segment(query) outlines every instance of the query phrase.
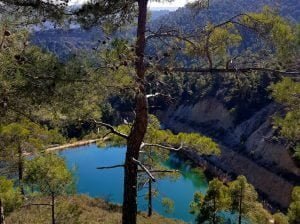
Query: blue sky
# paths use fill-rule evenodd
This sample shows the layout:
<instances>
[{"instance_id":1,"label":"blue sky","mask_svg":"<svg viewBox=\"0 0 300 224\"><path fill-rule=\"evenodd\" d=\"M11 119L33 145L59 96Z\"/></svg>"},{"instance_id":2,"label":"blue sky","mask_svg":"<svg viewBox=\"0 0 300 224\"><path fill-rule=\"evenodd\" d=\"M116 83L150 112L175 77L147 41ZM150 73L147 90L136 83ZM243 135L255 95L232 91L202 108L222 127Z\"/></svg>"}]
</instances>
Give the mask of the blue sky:
<instances>
[{"instance_id":1,"label":"blue sky","mask_svg":"<svg viewBox=\"0 0 300 224\"><path fill-rule=\"evenodd\" d=\"M179 7L183 7L186 3L190 1L191 0L174 0L171 2L163 1L159 2L151 1L149 4L150 8L153 9L159 9L170 8L175 9ZM79 4L87 0L71 0L71 4Z\"/></svg>"}]
</instances>

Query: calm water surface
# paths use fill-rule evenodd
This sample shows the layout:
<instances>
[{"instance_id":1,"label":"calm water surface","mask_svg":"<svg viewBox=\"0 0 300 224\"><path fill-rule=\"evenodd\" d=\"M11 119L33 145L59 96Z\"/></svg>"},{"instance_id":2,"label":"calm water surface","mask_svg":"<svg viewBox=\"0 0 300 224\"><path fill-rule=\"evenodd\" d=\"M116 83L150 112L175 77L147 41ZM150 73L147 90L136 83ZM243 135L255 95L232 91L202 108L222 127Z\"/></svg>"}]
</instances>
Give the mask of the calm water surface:
<instances>
[{"instance_id":1,"label":"calm water surface","mask_svg":"<svg viewBox=\"0 0 300 224\"><path fill-rule=\"evenodd\" d=\"M66 159L69 169L75 168L75 173L77 180L77 189L78 193L87 194L93 197L100 197L115 203L122 203L123 187L123 169L119 168L106 170L97 170L96 167L103 166L108 166L120 164L124 162L126 147L112 147L100 148L93 144L93 145L79 147L65 150L60 152L59 154ZM194 216L189 213L189 205L193 198L194 193L197 191L205 192L207 188L207 180L202 172L196 172L190 169L189 165L182 162L176 158L172 158L169 162L168 160L165 165L171 168L179 169L181 171L178 178L165 178L157 180L154 186L159 193L158 196L153 199L153 207L155 211L164 216L183 220L190 223L194 222ZM167 213L161 203L161 199L165 197L170 198L174 203L174 209L172 213ZM147 210L147 201L144 197L147 191L146 189L139 192L138 200L139 210Z\"/></svg>"}]
</instances>

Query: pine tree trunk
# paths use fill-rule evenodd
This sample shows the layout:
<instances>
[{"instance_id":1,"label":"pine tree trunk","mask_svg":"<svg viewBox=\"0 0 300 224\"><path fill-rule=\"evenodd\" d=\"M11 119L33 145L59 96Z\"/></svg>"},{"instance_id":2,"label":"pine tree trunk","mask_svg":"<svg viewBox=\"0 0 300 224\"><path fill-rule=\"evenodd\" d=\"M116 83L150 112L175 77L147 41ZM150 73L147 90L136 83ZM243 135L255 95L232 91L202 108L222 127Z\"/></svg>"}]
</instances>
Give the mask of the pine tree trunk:
<instances>
[{"instance_id":1,"label":"pine tree trunk","mask_svg":"<svg viewBox=\"0 0 300 224\"><path fill-rule=\"evenodd\" d=\"M148 0L139 0L138 3L139 8L138 23L137 33L136 52L137 58L135 64L137 77L136 82L138 89L135 100L136 104L135 113L136 115L135 120L127 141L127 149L125 161L124 174L124 190L123 201L122 224L136 224L137 220L137 164L133 160L133 158L138 159L139 155L140 147L144 138L147 129L148 115L148 108L145 89L145 73L144 54L146 42L145 39L145 35L147 15L147 6Z\"/></svg>"},{"instance_id":2,"label":"pine tree trunk","mask_svg":"<svg viewBox=\"0 0 300 224\"><path fill-rule=\"evenodd\" d=\"M23 184L23 171L24 167L23 154L22 149L19 145L18 154L18 178L20 190L22 195L25 195Z\"/></svg>"},{"instance_id":3,"label":"pine tree trunk","mask_svg":"<svg viewBox=\"0 0 300 224\"><path fill-rule=\"evenodd\" d=\"M216 199L214 196L213 201L213 221L212 219L213 224L217 224L216 215L217 210L216 207Z\"/></svg>"},{"instance_id":4,"label":"pine tree trunk","mask_svg":"<svg viewBox=\"0 0 300 224\"><path fill-rule=\"evenodd\" d=\"M5 224L4 207L2 200L0 198L0 224Z\"/></svg>"},{"instance_id":5,"label":"pine tree trunk","mask_svg":"<svg viewBox=\"0 0 300 224\"><path fill-rule=\"evenodd\" d=\"M52 224L55 224L56 223L55 218L55 196L53 192L51 195L51 210Z\"/></svg>"},{"instance_id":6,"label":"pine tree trunk","mask_svg":"<svg viewBox=\"0 0 300 224\"><path fill-rule=\"evenodd\" d=\"M240 190L239 205L239 216L238 223L241 224L242 222L242 209L243 195L243 189L242 185Z\"/></svg>"},{"instance_id":7,"label":"pine tree trunk","mask_svg":"<svg viewBox=\"0 0 300 224\"><path fill-rule=\"evenodd\" d=\"M149 191L148 196L149 198L148 201L149 199L148 204L148 217L151 217L152 215L152 180L153 179L149 178L149 189L148 189Z\"/></svg>"}]
</instances>

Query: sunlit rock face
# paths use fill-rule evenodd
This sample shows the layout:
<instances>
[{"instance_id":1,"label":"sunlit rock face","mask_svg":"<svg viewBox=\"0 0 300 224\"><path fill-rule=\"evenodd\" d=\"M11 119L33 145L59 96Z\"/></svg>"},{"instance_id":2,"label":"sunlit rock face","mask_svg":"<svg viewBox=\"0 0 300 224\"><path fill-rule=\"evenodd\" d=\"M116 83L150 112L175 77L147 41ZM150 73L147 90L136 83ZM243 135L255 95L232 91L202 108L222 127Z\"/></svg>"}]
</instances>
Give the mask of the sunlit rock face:
<instances>
[{"instance_id":1,"label":"sunlit rock face","mask_svg":"<svg viewBox=\"0 0 300 224\"><path fill-rule=\"evenodd\" d=\"M272 116L281 109L274 103L270 103L260 109L247 119L238 124L234 124L234 116L221 102L214 98L206 98L194 104L171 106L166 111L160 111L158 114L165 128L171 129L176 132L199 132L212 137L222 146L222 153L220 157L209 157L205 159L212 165L229 174L233 177L241 174L245 175L261 194L265 198L270 202L284 208L288 207L290 200L290 196L293 186L300 184L300 170L291 156L290 152L286 147L286 143L278 138L278 133L272 128ZM187 156L200 163L197 159L195 154L190 152Z\"/></svg>"}]
</instances>

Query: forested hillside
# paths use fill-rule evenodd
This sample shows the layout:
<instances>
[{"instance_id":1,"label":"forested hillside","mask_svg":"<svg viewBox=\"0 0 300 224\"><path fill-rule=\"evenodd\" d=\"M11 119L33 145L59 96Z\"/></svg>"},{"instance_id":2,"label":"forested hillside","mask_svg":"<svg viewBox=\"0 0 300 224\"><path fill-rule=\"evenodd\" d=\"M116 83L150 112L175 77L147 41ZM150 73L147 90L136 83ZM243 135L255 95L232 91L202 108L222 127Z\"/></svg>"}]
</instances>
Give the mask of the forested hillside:
<instances>
[{"instance_id":1,"label":"forested hillside","mask_svg":"<svg viewBox=\"0 0 300 224\"><path fill-rule=\"evenodd\" d=\"M296 0L271 1L267 0L229 0L195 1L175 11L149 11L149 0L96 0L70 7L68 0L47 0L21 1L0 0L0 224L15 223L105 223L139 224L146 223L181 223L173 219L200 224L238 223L261 224L300 224L300 84L300 2Z\"/></svg>"},{"instance_id":2,"label":"forested hillside","mask_svg":"<svg viewBox=\"0 0 300 224\"><path fill-rule=\"evenodd\" d=\"M173 12L165 11L164 10L151 12L151 22L149 26L153 28L158 27L161 25L166 25L172 27L180 28L185 32L190 32L199 29L204 26L207 22L218 23L228 20L228 19L241 13L254 12L261 10L265 6L273 7L279 10L280 14L295 24L300 21L299 1L295 0L274 1L262 0L264 1L256 0L252 0L247 2L242 0L237 0L233 2L229 1L215 0L211 1L210 8L201 10L198 12L191 12L191 10L187 8L181 8ZM32 38L32 42L59 55L67 56L68 53L82 49L89 50L96 46L98 40L101 39L101 31L95 28L91 30L82 30L78 29L64 30L60 29L40 31L35 33Z\"/></svg>"}]
</instances>

